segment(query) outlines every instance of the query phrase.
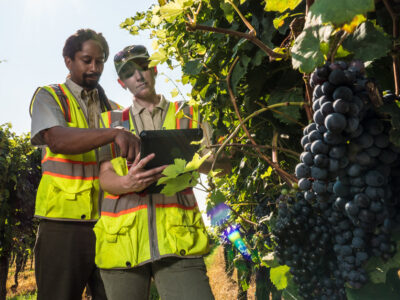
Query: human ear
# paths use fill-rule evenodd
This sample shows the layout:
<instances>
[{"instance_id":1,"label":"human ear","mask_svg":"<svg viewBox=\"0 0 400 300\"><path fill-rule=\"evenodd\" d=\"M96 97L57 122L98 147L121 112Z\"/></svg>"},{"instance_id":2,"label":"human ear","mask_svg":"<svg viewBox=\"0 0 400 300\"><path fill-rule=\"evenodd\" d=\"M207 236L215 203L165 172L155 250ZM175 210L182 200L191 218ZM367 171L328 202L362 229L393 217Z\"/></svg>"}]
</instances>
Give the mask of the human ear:
<instances>
[{"instance_id":1,"label":"human ear","mask_svg":"<svg viewBox=\"0 0 400 300\"><path fill-rule=\"evenodd\" d=\"M71 67L72 59L70 57L66 56L64 56L64 60L65 64L69 71L70 69L71 71Z\"/></svg>"}]
</instances>

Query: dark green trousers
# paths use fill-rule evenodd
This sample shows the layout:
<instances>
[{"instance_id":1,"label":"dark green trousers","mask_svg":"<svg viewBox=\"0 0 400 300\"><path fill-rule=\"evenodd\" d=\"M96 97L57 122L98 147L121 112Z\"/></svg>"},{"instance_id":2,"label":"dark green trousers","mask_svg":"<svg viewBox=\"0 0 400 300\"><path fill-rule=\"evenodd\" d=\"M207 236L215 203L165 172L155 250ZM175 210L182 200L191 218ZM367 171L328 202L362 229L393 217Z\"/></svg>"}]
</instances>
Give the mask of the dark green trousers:
<instances>
[{"instance_id":1,"label":"dark green trousers","mask_svg":"<svg viewBox=\"0 0 400 300\"><path fill-rule=\"evenodd\" d=\"M101 276L103 280L108 299L111 300L147 300L149 297L149 293L151 278L153 277L159 294L162 300L213 300L214 298L209 284L209 280L206 274L206 267L202 258L164 258L164 259L138 267L126 270L100 270Z\"/></svg>"},{"instance_id":2,"label":"dark green trousers","mask_svg":"<svg viewBox=\"0 0 400 300\"><path fill-rule=\"evenodd\" d=\"M40 221L35 250L35 273L38 290L37 300L81 300L84 289L87 283L89 285L93 300L107 300L99 271L94 262L95 254L95 235L93 231L94 223L54 221L44 220Z\"/></svg>"}]
</instances>

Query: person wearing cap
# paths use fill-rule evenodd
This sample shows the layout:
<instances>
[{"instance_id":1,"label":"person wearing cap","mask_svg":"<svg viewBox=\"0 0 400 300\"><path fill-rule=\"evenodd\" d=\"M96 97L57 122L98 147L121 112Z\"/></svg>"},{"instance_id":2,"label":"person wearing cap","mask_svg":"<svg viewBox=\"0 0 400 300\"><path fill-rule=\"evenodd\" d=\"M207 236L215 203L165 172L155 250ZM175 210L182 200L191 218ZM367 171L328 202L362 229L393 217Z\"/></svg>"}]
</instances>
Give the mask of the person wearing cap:
<instances>
[{"instance_id":1,"label":"person wearing cap","mask_svg":"<svg viewBox=\"0 0 400 300\"><path fill-rule=\"evenodd\" d=\"M159 179L165 166L148 170L143 169L148 161L155 156L152 154L140 160L138 156L129 168L128 163L117 155L116 146L102 146L100 153L100 183L104 193L101 209L101 216L94 229L96 236L96 263L101 273L108 299L148 299L150 284L152 277L162 300L188 299L195 300L214 299L209 283L203 257L209 250L208 236L192 189L187 189L172 196L167 196L158 192L148 192L144 189ZM190 107L182 103L171 103L155 91L156 68L149 68L149 55L145 47L140 45L127 46L114 56L114 61L120 85L131 92L133 96L133 104L127 109L104 114L104 126L124 125L135 134L140 134L141 130L177 129L198 128L199 122L198 107ZM142 175L152 171L152 178L143 179ZM181 109L188 118L176 113Z\"/></svg>"},{"instance_id":2,"label":"person wearing cap","mask_svg":"<svg viewBox=\"0 0 400 300\"><path fill-rule=\"evenodd\" d=\"M63 50L63 57L69 73L66 83L44 86L37 89L31 101L30 110L32 119L31 128L31 144L43 147L42 170L43 174L38 188L35 206L35 215L40 221L35 249L35 273L38 290L36 299L81 300L84 289L88 283L93 299L107 299L98 269L94 263L95 253L95 238L93 227L99 216L99 191L97 147L113 142L119 146L121 155L131 160L137 155L139 142L137 137L124 129L116 128L99 128L100 113L119 107L107 98L104 91L98 83L109 54L108 45L102 34L89 29L80 29L66 40Z\"/></svg>"}]
</instances>

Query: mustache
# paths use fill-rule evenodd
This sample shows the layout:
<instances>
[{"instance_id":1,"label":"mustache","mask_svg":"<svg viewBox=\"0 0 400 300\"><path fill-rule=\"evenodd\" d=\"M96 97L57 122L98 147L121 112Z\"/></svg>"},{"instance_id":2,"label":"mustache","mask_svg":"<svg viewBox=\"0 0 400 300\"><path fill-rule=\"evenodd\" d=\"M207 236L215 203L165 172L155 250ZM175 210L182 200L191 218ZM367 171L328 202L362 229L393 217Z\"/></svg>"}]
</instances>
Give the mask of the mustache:
<instances>
[{"instance_id":1,"label":"mustache","mask_svg":"<svg viewBox=\"0 0 400 300\"><path fill-rule=\"evenodd\" d=\"M87 73L83 74L83 78L94 77L100 77L101 75L102 74L97 72L95 73Z\"/></svg>"}]
</instances>

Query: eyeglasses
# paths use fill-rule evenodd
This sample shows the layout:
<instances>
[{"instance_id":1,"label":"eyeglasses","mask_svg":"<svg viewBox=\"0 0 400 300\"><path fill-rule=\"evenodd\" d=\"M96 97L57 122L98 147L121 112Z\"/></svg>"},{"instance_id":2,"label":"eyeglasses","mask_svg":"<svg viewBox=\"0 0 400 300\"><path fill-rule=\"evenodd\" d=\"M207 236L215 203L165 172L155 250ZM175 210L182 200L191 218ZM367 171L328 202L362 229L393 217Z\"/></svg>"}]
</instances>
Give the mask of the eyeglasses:
<instances>
[{"instance_id":1,"label":"eyeglasses","mask_svg":"<svg viewBox=\"0 0 400 300\"><path fill-rule=\"evenodd\" d=\"M146 71L149 69L148 66L148 60L146 59L135 59L135 61L130 61L125 64L121 69L118 75L123 80L129 78L134 75L134 74L136 70L141 71Z\"/></svg>"}]
</instances>

